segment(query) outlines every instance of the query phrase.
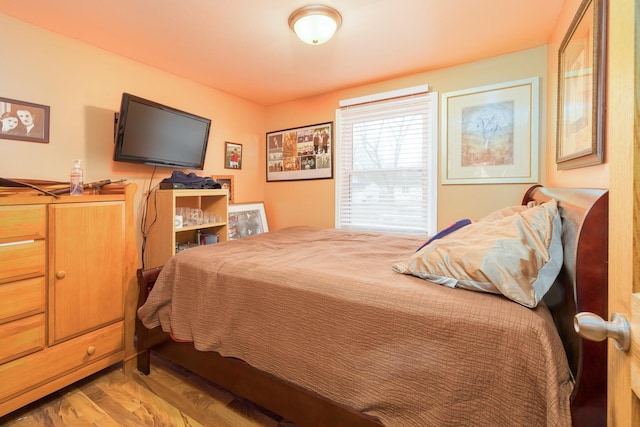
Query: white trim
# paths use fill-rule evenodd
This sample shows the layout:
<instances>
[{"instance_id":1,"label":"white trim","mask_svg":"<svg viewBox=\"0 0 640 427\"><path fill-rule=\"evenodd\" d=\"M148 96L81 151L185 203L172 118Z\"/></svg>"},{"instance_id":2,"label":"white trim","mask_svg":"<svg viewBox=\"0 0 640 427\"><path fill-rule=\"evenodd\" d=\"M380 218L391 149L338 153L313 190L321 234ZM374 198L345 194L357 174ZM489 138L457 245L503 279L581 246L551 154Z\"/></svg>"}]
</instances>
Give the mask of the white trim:
<instances>
[{"instance_id":1,"label":"white trim","mask_svg":"<svg viewBox=\"0 0 640 427\"><path fill-rule=\"evenodd\" d=\"M390 91L358 97L339 101L339 107L345 107L383 100L429 92L429 86L427 84Z\"/></svg>"},{"instance_id":2,"label":"white trim","mask_svg":"<svg viewBox=\"0 0 640 427\"><path fill-rule=\"evenodd\" d=\"M334 201L335 205L334 212L334 228L340 228L340 210L341 206L339 189L341 182L341 158L339 155L342 143L342 135L341 128L342 122L340 113L340 109L336 109L335 114L335 120L336 126L334 134L334 177L335 181L334 190Z\"/></svg>"},{"instance_id":3,"label":"white trim","mask_svg":"<svg viewBox=\"0 0 640 427\"><path fill-rule=\"evenodd\" d=\"M439 139L439 95L437 91L429 94L433 107L431 111L433 121L433 125L431 126L432 156L432 163L433 167L431 173L429 173L429 185L435 206L432 211L431 220L427 226L431 228L428 231L430 235L437 233L438 229L438 187L438 167L439 161L438 157Z\"/></svg>"}]
</instances>

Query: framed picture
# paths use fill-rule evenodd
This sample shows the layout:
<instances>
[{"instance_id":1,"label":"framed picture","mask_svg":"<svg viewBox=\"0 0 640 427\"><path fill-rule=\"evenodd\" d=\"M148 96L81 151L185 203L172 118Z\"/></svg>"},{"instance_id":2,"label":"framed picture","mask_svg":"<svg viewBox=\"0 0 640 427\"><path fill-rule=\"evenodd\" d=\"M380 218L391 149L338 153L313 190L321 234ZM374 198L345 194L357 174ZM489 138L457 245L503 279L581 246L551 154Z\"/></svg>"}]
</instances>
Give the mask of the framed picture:
<instances>
[{"instance_id":1,"label":"framed picture","mask_svg":"<svg viewBox=\"0 0 640 427\"><path fill-rule=\"evenodd\" d=\"M242 161L242 144L240 144L229 142L225 142L225 163L224 167L228 169L241 169Z\"/></svg>"},{"instance_id":2,"label":"framed picture","mask_svg":"<svg viewBox=\"0 0 640 427\"><path fill-rule=\"evenodd\" d=\"M253 235L264 233L269 231L263 202L258 203L250 203L229 205L229 211L228 228L229 232L228 239L233 240Z\"/></svg>"},{"instance_id":3,"label":"framed picture","mask_svg":"<svg viewBox=\"0 0 640 427\"><path fill-rule=\"evenodd\" d=\"M234 177L231 175L212 175L212 179L218 183L220 183L223 189L228 189L229 193L229 203L234 203L234 192L233 194L234 186Z\"/></svg>"},{"instance_id":4,"label":"framed picture","mask_svg":"<svg viewBox=\"0 0 640 427\"><path fill-rule=\"evenodd\" d=\"M333 174L332 154L333 150L333 122L329 122L307 126L266 133L267 154L267 182L332 178Z\"/></svg>"},{"instance_id":5,"label":"framed picture","mask_svg":"<svg viewBox=\"0 0 640 427\"><path fill-rule=\"evenodd\" d=\"M583 0L559 49L558 84L558 108L556 162L558 170L569 169L604 163L604 118L606 38L606 0Z\"/></svg>"},{"instance_id":6,"label":"framed picture","mask_svg":"<svg viewBox=\"0 0 640 427\"><path fill-rule=\"evenodd\" d=\"M50 107L42 105L0 97L0 138L43 143L49 143Z\"/></svg>"},{"instance_id":7,"label":"framed picture","mask_svg":"<svg viewBox=\"0 0 640 427\"><path fill-rule=\"evenodd\" d=\"M538 181L539 85L539 78L531 78L511 82L445 93L442 98L442 184L534 183Z\"/></svg>"}]
</instances>

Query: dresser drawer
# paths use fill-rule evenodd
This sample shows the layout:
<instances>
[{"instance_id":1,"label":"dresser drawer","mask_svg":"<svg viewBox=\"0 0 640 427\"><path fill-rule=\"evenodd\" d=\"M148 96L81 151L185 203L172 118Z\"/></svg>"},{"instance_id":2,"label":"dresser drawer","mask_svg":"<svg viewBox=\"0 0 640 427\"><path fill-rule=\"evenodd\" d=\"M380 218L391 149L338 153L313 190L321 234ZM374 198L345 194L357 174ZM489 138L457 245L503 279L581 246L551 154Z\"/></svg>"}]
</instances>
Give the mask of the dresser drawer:
<instances>
[{"instance_id":1,"label":"dresser drawer","mask_svg":"<svg viewBox=\"0 0 640 427\"><path fill-rule=\"evenodd\" d=\"M0 243L9 239L13 239L23 236L38 236L43 239L46 234L46 209L45 205L21 205L19 206L0 206Z\"/></svg>"},{"instance_id":2,"label":"dresser drawer","mask_svg":"<svg viewBox=\"0 0 640 427\"><path fill-rule=\"evenodd\" d=\"M76 338L29 355L0 365L0 403L21 393L25 390L47 382L101 359L124 348L124 322L119 322Z\"/></svg>"},{"instance_id":3,"label":"dresser drawer","mask_svg":"<svg viewBox=\"0 0 640 427\"><path fill-rule=\"evenodd\" d=\"M45 278L42 276L35 278L5 283L0 283L0 325L4 322L39 313L43 313L45 308Z\"/></svg>"},{"instance_id":4,"label":"dresser drawer","mask_svg":"<svg viewBox=\"0 0 640 427\"><path fill-rule=\"evenodd\" d=\"M45 318L44 314L40 314L0 325L0 364L21 356L43 349L45 342Z\"/></svg>"},{"instance_id":5,"label":"dresser drawer","mask_svg":"<svg viewBox=\"0 0 640 427\"><path fill-rule=\"evenodd\" d=\"M23 241L15 243L5 244L0 244L0 283L5 283L9 281L24 278L40 276L44 276L45 272L45 240L35 240L33 241Z\"/></svg>"}]
</instances>

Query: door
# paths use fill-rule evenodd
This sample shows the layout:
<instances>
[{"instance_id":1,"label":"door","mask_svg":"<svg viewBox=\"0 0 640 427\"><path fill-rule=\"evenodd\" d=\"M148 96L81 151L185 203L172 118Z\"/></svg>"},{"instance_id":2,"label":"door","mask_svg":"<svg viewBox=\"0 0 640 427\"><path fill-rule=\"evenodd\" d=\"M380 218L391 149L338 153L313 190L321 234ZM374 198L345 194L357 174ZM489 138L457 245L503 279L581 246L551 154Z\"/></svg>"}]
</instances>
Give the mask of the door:
<instances>
[{"instance_id":1,"label":"door","mask_svg":"<svg viewBox=\"0 0 640 427\"><path fill-rule=\"evenodd\" d=\"M640 360L640 313L632 313L631 302L634 297L640 297L640 105L639 49L640 13L640 0L609 0L607 79L607 123L606 138L608 162L610 170L609 255L609 313L621 313L631 322L632 336L631 349L627 352L617 351L611 339L608 346L608 427L640 426L640 372L633 368L632 359ZM635 393L631 388L634 383Z\"/></svg>"},{"instance_id":2,"label":"door","mask_svg":"<svg viewBox=\"0 0 640 427\"><path fill-rule=\"evenodd\" d=\"M53 204L49 206L49 339L50 345L98 328L123 318L124 310L123 284L125 227L125 210L123 201L109 201L107 202L90 202Z\"/></svg>"}]
</instances>

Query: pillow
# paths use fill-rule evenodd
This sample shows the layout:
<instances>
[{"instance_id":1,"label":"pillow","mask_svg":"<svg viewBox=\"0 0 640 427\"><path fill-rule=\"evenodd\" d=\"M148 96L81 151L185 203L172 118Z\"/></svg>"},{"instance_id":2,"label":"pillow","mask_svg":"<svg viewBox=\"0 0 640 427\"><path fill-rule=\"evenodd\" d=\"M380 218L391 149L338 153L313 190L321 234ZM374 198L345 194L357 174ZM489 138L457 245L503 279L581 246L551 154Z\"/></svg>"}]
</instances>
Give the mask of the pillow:
<instances>
[{"instance_id":1,"label":"pillow","mask_svg":"<svg viewBox=\"0 0 640 427\"><path fill-rule=\"evenodd\" d=\"M428 244L405 261L401 261L392 265L393 270L400 273L413 275L442 285L492 293L501 294L522 305L532 308L536 306L554 282L562 266L563 260L563 251L561 239L561 220L555 199L537 206L527 207L505 216L499 215L495 218L472 223Z\"/></svg>"},{"instance_id":2,"label":"pillow","mask_svg":"<svg viewBox=\"0 0 640 427\"><path fill-rule=\"evenodd\" d=\"M521 205L511 206L503 208L493 212L477 221L490 221L511 216L514 214L519 213L527 209L527 206Z\"/></svg>"}]
</instances>

